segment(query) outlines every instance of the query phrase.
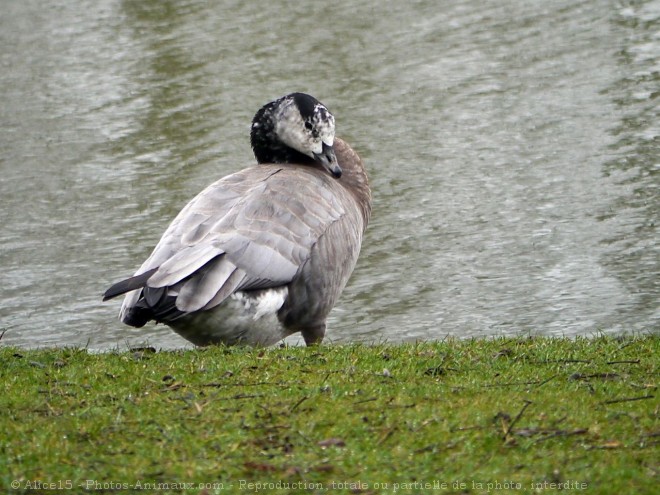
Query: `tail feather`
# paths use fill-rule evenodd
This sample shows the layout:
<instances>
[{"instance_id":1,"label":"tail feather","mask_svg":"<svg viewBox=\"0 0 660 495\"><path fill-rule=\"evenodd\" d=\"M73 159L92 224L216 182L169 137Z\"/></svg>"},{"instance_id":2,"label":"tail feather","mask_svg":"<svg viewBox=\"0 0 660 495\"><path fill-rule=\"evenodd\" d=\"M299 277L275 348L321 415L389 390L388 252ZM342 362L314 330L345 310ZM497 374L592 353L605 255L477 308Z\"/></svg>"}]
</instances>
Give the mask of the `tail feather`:
<instances>
[{"instance_id":1,"label":"tail feather","mask_svg":"<svg viewBox=\"0 0 660 495\"><path fill-rule=\"evenodd\" d=\"M143 273L118 282L109 288L103 295L103 301L110 299L134 290L142 289L135 303L131 304L122 311L121 318L124 323L138 328L143 326L152 319L158 322L165 322L176 319L186 313L176 308L176 296L168 295L168 287L156 288L146 286L149 279L159 268L154 268Z\"/></svg>"},{"instance_id":2,"label":"tail feather","mask_svg":"<svg viewBox=\"0 0 660 495\"><path fill-rule=\"evenodd\" d=\"M106 291L103 296L103 301L107 300L134 290L145 287L147 280L156 272L158 268L154 268L143 273L121 281L113 285L108 289Z\"/></svg>"},{"instance_id":3,"label":"tail feather","mask_svg":"<svg viewBox=\"0 0 660 495\"><path fill-rule=\"evenodd\" d=\"M123 316L122 320L125 324L139 328L145 325L148 321L153 320L166 323L174 320L186 314L186 313L177 309L176 304L176 296L166 295L166 288L158 289L154 289L149 287L145 287L137 303L133 306L129 308ZM152 292L158 290L158 298L154 299ZM150 300L154 304L150 305Z\"/></svg>"}]
</instances>

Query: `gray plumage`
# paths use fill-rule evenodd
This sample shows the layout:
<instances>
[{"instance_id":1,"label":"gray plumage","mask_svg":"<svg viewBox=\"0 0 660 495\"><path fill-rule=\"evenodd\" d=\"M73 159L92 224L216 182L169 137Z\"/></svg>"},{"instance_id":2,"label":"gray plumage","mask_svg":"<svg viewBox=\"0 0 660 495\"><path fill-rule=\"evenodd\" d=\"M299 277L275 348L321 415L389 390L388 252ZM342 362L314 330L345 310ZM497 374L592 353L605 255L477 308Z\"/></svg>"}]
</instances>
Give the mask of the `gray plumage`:
<instances>
[{"instance_id":1,"label":"gray plumage","mask_svg":"<svg viewBox=\"0 0 660 495\"><path fill-rule=\"evenodd\" d=\"M141 326L150 320L166 323L185 338L200 346L212 343L270 345L300 330L307 344L318 343L323 339L327 317L351 275L359 254L363 234L370 216L371 196L365 169L358 155L342 140L334 137L334 118L324 105L308 95L295 93L265 105L256 115L252 125L251 140L259 165L247 168L216 181L185 206L168 228L150 256L132 277L116 284L106 292L104 300L126 292L119 319L130 325Z\"/></svg>"}]
</instances>

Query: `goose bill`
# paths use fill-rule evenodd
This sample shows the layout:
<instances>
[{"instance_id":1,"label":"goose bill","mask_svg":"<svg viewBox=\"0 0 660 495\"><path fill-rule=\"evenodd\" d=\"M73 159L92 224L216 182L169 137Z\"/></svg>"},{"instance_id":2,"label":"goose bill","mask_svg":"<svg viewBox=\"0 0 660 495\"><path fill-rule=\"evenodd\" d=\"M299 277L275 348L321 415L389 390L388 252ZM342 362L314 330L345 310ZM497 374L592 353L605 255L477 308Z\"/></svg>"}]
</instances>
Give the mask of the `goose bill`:
<instances>
[{"instance_id":1,"label":"goose bill","mask_svg":"<svg viewBox=\"0 0 660 495\"><path fill-rule=\"evenodd\" d=\"M323 143L321 153L315 153L313 154L316 161L318 162L329 172L336 178L340 178L342 174L342 170L338 164L335 153L333 147Z\"/></svg>"}]
</instances>

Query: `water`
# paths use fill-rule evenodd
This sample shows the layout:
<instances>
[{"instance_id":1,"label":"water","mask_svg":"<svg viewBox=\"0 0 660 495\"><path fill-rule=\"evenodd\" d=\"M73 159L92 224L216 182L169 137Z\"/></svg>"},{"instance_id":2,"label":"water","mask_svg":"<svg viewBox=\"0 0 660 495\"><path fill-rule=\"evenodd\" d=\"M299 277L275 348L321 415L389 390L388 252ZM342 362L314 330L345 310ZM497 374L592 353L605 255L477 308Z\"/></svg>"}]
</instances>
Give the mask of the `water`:
<instances>
[{"instance_id":1,"label":"water","mask_svg":"<svg viewBox=\"0 0 660 495\"><path fill-rule=\"evenodd\" d=\"M2 211L0 238L2 344L24 346L83 345L102 350L146 341L159 347L179 347L186 343L162 325L136 331L117 322L118 300L102 304L99 297L110 283L134 273L179 209L208 183L253 162L248 139L250 118L263 103L289 92L305 90L328 105L337 118L338 132L360 152L370 169L374 194L374 214L356 272L330 320L329 341L396 341L518 334L579 335L657 330L660 326L658 260L659 174L660 2L572 1L423 1L383 4L374 0L324 2L84 1L52 1L7 2L0 17L0 188Z\"/></svg>"}]
</instances>

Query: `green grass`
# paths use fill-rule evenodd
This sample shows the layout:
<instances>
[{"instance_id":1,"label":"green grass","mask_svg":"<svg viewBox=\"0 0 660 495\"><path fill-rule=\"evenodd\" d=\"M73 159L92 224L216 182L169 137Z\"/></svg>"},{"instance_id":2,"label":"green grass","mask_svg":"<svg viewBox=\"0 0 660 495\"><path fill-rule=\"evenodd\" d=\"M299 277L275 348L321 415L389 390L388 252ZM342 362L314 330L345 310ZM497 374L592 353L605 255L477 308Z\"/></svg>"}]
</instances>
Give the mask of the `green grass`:
<instances>
[{"instance_id":1,"label":"green grass","mask_svg":"<svg viewBox=\"0 0 660 495\"><path fill-rule=\"evenodd\" d=\"M76 492L117 493L113 488L159 486L158 493L291 493L541 493L557 487L581 493L652 493L658 487L660 426L657 381L660 358L660 339L657 335L620 338L447 340L443 342L393 345L330 345L313 348L244 349L219 347L173 352L132 351L94 355L78 349L26 350L0 347L0 467L0 488L9 493L29 493L49 482Z\"/></svg>"}]
</instances>

